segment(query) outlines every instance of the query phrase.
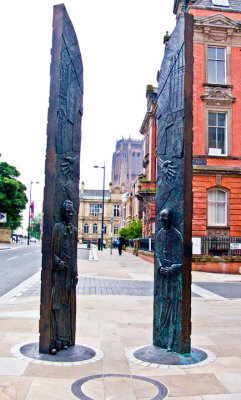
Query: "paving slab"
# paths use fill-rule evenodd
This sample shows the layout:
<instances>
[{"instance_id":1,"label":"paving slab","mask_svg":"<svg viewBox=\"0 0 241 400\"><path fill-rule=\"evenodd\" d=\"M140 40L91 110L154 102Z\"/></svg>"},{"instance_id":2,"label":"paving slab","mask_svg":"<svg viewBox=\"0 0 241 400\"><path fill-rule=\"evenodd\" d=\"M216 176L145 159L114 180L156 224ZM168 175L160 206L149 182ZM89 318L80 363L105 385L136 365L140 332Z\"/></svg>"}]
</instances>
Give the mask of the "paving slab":
<instances>
[{"instance_id":1,"label":"paving slab","mask_svg":"<svg viewBox=\"0 0 241 400\"><path fill-rule=\"evenodd\" d=\"M229 292L240 283L234 278L199 272L193 273L193 281L201 291L192 297L192 346L213 352L217 358L208 365L185 369L157 368L149 363L141 365L126 357L126 353L137 347L146 346L152 344L152 320L153 300L152 296L153 274L153 265L124 251L121 257L116 251L111 255L108 249L98 253L99 261L89 261L86 257L77 259L80 277L77 300L77 313L76 344L97 348L104 352L104 357L90 364L66 366L64 362L46 365L17 357L11 350L22 343L30 343L38 341L39 285L39 280L25 290L22 284L19 297L16 290L9 296L0 299L0 400L53 400L63 398L67 400L78 399L71 391L72 384L79 379L102 375L100 379L86 381L82 387L84 394L95 400L148 400L152 399L157 392L154 386L141 378L146 378L164 384L168 390L167 400L241 400L241 343L240 339L241 323L240 313L241 305L241 298L236 295L232 297ZM228 291L228 295L218 289L224 287ZM131 375L140 377L139 380L131 379ZM122 379L116 375L129 375ZM113 377L104 377L108 374Z\"/></svg>"}]
</instances>

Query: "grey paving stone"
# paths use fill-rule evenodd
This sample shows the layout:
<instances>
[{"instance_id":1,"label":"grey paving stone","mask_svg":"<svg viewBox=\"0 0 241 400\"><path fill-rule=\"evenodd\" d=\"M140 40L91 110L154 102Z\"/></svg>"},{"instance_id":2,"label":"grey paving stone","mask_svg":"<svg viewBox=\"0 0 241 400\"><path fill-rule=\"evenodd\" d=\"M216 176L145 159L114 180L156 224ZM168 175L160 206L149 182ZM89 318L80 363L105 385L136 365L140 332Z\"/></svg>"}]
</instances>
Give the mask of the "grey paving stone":
<instances>
[{"instance_id":1,"label":"grey paving stone","mask_svg":"<svg viewBox=\"0 0 241 400\"><path fill-rule=\"evenodd\" d=\"M28 365L28 362L24 360L14 358L0 357L0 376L6 375L7 376L19 376L23 375Z\"/></svg>"}]
</instances>

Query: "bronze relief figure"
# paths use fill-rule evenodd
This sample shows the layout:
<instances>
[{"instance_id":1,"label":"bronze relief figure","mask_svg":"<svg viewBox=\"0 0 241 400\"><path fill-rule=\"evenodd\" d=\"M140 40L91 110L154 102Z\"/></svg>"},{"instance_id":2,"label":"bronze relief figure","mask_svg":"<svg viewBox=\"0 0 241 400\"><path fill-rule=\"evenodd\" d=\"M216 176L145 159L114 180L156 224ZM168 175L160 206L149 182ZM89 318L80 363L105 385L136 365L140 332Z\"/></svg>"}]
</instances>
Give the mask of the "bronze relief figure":
<instances>
[{"instance_id":1,"label":"bronze relief figure","mask_svg":"<svg viewBox=\"0 0 241 400\"><path fill-rule=\"evenodd\" d=\"M155 283L154 294L155 298L154 305L155 310L154 315L154 344L170 351L175 350L175 344L178 340L180 323L182 292L182 236L180 232L172 225L173 213L169 207L161 211L160 218L162 226L156 237L156 246L157 250L155 268Z\"/></svg>"},{"instance_id":2,"label":"bronze relief figure","mask_svg":"<svg viewBox=\"0 0 241 400\"><path fill-rule=\"evenodd\" d=\"M77 234L77 230L71 222L74 210L73 203L69 200L65 200L62 206L62 222L56 223L53 230L52 241L52 253L51 294L51 338L50 353L54 355L59 350L68 348L68 346L74 345L75 337L75 329L74 324L76 304L75 303L75 289L78 282L77 269L77 256L76 252Z\"/></svg>"}]
</instances>

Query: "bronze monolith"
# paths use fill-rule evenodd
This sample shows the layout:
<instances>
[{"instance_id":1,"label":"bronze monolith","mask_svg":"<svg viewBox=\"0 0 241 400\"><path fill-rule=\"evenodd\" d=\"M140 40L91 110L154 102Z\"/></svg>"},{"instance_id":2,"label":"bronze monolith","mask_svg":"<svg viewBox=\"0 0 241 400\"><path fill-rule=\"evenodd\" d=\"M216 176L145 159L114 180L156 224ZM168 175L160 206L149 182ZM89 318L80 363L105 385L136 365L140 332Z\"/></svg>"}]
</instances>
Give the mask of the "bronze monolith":
<instances>
[{"instance_id":1,"label":"bronze monolith","mask_svg":"<svg viewBox=\"0 0 241 400\"><path fill-rule=\"evenodd\" d=\"M158 76L159 85L158 90L158 101L157 116L158 124L157 147L157 183L156 206L156 235L154 285L154 307L153 344L168 351L184 354L190 353L191 313L191 268L192 198L192 90L193 68L193 19L191 15L186 14L181 16L166 46L164 58Z\"/></svg>"},{"instance_id":2,"label":"bronze monolith","mask_svg":"<svg viewBox=\"0 0 241 400\"><path fill-rule=\"evenodd\" d=\"M83 69L81 56L75 32L64 5L54 5L51 70L50 93L47 132L47 145L45 171L45 181L43 215L42 266L41 279L40 333L39 352L44 353L54 354L61 349L75 344L76 306L77 260L77 235L79 200L79 174L81 131L81 123L83 108Z\"/></svg>"}]
</instances>

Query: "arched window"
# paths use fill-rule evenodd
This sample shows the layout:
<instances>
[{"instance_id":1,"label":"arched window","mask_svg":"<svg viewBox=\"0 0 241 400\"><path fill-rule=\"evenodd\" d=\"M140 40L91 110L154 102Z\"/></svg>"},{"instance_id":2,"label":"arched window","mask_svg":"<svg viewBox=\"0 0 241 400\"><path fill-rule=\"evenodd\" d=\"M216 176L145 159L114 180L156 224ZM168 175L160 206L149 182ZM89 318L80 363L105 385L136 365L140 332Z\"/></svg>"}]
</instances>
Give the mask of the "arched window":
<instances>
[{"instance_id":1,"label":"arched window","mask_svg":"<svg viewBox=\"0 0 241 400\"><path fill-rule=\"evenodd\" d=\"M88 234L89 232L89 226L86 222L84 225L84 234Z\"/></svg>"},{"instance_id":2,"label":"arched window","mask_svg":"<svg viewBox=\"0 0 241 400\"><path fill-rule=\"evenodd\" d=\"M208 225L211 226L226 226L227 224L227 192L223 190L219 189L213 189L208 191Z\"/></svg>"},{"instance_id":3,"label":"arched window","mask_svg":"<svg viewBox=\"0 0 241 400\"><path fill-rule=\"evenodd\" d=\"M136 168L135 163L135 152L132 152L132 158L131 165L132 173L135 173L135 166Z\"/></svg>"},{"instance_id":4,"label":"arched window","mask_svg":"<svg viewBox=\"0 0 241 400\"><path fill-rule=\"evenodd\" d=\"M140 174L141 172L141 167L140 158L140 154L138 151L137 156L137 174Z\"/></svg>"},{"instance_id":5,"label":"arched window","mask_svg":"<svg viewBox=\"0 0 241 400\"><path fill-rule=\"evenodd\" d=\"M96 223L94 223L93 226L93 234L97 234L98 232L98 227Z\"/></svg>"},{"instance_id":6,"label":"arched window","mask_svg":"<svg viewBox=\"0 0 241 400\"><path fill-rule=\"evenodd\" d=\"M120 215L119 210L120 212L119 207L119 205L118 204L114 204L114 211L113 216L115 217L119 217Z\"/></svg>"},{"instance_id":7,"label":"arched window","mask_svg":"<svg viewBox=\"0 0 241 400\"><path fill-rule=\"evenodd\" d=\"M114 227L114 233L115 235L118 234L118 224L115 224Z\"/></svg>"}]
</instances>

